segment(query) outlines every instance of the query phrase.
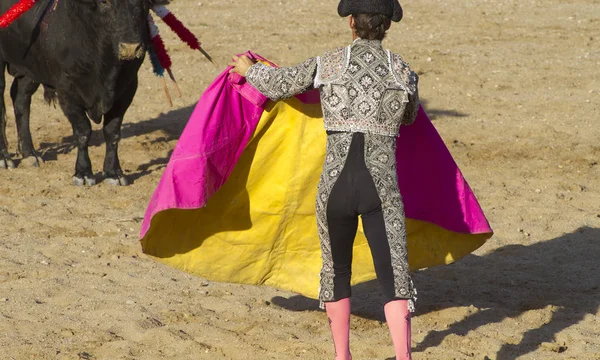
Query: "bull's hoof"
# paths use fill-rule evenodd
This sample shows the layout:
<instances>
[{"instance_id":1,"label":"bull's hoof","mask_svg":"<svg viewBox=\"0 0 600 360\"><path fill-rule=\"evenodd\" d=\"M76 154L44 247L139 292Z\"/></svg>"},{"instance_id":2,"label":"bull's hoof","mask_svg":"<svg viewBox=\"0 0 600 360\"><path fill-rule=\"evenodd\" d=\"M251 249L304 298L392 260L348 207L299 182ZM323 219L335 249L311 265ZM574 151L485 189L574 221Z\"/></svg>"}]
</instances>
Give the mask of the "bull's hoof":
<instances>
[{"instance_id":1,"label":"bull's hoof","mask_svg":"<svg viewBox=\"0 0 600 360\"><path fill-rule=\"evenodd\" d=\"M82 177L78 176L74 176L73 179L73 185L77 186L81 186L85 185L92 186L96 184L96 179L92 176L84 176Z\"/></svg>"},{"instance_id":2,"label":"bull's hoof","mask_svg":"<svg viewBox=\"0 0 600 360\"><path fill-rule=\"evenodd\" d=\"M41 157L35 155L24 158L21 162L21 164L27 167L30 167L39 168L41 163L43 163L43 161Z\"/></svg>"},{"instance_id":3,"label":"bull's hoof","mask_svg":"<svg viewBox=\"0 0 600 360\"><path fill-rule=\"evenodd\" d=\"M129 182L125 176L120 176L116 177L108 177L103 181L110 185L119 186L128 186L129 184Z\"/></svg>"},{"instance_id":4,"label":"bull's hoof","mask_svg":"<svg viewBox=\"0 0 600 360\"><path fill-rule=\"evenodd\" d=\"M13 161L9 158L8 159L4 159L0 158L0 169L5 169L9 168L10 169L15 168L15 165Z\"/></svg>"}]
</instances>

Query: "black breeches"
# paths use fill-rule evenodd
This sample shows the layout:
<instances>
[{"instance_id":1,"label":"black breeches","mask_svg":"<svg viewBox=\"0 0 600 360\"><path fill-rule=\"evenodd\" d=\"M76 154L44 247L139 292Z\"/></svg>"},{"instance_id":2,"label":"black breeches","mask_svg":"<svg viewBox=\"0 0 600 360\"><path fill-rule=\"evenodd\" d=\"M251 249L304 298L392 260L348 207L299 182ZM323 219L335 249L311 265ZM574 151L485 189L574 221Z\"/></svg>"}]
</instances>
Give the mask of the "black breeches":
<instances>
[{"instance_id":1,"label":"black breeches","mask_svg":"<svg viewBox=\"0 0 600 360\"><path fill-rule=\"evenodd\" d=\"M358 224L358 216L361 216L364 230L373 257L375 269L385 302L395 299L394 275L390 250L382 208L382 202L376 188L374 180L365 163L365 139L363 133L354 133L345 163L341 172L331 191L327 204L326 214L333 265L333 299L337 300L351 296L350 282L353 244Z\"/></svg>"}]
</instances>

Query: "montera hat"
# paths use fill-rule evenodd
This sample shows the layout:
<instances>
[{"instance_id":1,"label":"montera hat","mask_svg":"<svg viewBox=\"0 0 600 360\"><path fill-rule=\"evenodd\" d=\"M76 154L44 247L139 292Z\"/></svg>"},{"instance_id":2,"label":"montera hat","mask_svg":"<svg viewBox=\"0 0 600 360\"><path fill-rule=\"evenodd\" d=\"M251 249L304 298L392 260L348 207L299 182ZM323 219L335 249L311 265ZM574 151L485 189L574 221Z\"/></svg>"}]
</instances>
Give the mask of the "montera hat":
<instances>
[{"instance_id":1,"label":"montera hat","mask_svg":"<svg viewBox=\"0 0 600 360\"><path fill-rule=\"evenodd\" d=\"M353 14L365 13L363 14L380 14L386 16L395 22L399 22L403 16L403 10L398 0L341 0L338 6L338 13L342 18Z\"/></svg>"}]
</instances>

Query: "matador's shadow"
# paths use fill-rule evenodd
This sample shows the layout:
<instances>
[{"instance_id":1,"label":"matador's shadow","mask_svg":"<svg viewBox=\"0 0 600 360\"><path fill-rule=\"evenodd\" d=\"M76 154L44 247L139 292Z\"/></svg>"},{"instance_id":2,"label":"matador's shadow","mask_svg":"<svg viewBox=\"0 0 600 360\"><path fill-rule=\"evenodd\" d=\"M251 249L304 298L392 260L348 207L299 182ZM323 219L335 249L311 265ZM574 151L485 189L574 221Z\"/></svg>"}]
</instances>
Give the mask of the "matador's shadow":
<instances>
[{"instance_id":1,"label":"matador's shadow","mask_svg":"<svg viewBox=\"0 0 600 360\"><path fill-rule=\"evenodd\" d=\"M462 320L450 325L446 330L440 331L431 330L414 351L418 352L440 345L446 336L452 334L467 336L470 332L488 324L498 323L508 318L516 318L529 311L553 306L551 319L540 327L527 330L524 334L515 334L517 338L522 335L522 340L517 344L503 344L494 357L499 360L514 359L534 351L544 342L553 342L556 334L582 321L587 314L596 315L600 307L600 262L597 257L600 252L600 229L583 227L571 233L551 240L530 245L510 245L504 246L485 256L470 255L451 265L425 269L414 274L414 280L419 292L416 316L449 308L472 306L476 309ZM353 313L358 316L384 321L379 293L375 281L354 288ZM289 299L278 297L273 299L274 304L295 311L315 310L318 305L317 301L300 296L296 296ZM557 352L568 351L569 344L556 348Z\"/></svg>"}]
</instances>

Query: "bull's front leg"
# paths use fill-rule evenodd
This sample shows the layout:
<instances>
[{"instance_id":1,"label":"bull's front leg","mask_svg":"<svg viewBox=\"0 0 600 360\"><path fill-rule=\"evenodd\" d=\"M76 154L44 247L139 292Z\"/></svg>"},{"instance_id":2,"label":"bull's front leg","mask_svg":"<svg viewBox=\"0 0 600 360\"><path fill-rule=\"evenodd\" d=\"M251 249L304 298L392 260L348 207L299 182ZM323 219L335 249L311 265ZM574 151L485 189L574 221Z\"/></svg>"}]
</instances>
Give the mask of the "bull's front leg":
<instances>
[{"instance_id":1,"label":"bull's front leg","mask_svg":"<svg viewBox=\"0 0 600 360\"><path fill-rule=\"evenodd\" d=\"M38 167L42 161L41 157L35 152L30 129L30 113L31 99L34 93L39 88L40 84L26 77L18 77L13 80L10 92L14 107L18 136L19 139L18 144L19 151L23 158L23 163L30 166Z\"/></svg>"},{"instance_id":2,"label":"bull's front leg","mask_svg":"<svg viewBox=\"0 0 600 360\"><path fill-rule=\"evenodd\" d=\"M106 145L106 152L103 171L107 183L111 184L125 186L130 184L122 171L118 155L118 148L121 135L121 127L124 115L133 100L138 85L137 77L132 79L127 87L116 100L113 106L104 116L103 132Z\"/></svg>"},{"instance_id":3,"label":"bull's front leg","mask_svg":"<svg viewBox=\"0 0 600 360\"><path fill-rule=\"evenodd\" d=\"M10 154L8 151L8 142L6 136L6 111L4 99L5 81L5 72L6 64L3 59L0 58L0 94L3 94L0 97L0 169L11 168L15 167L14 163L11 159Z\"/></svg>"},{"instance_id":4,"label":"bull's front leg","mask_svg":"<svg viewBox=\"0 0 600 360\"><path fill-rule=\"evenodd\" d=\"M0 105L1 109L0 116L0 169L13 168L15 167L14 163L11 158L10 154L8 151L8 143L6 137L6 114L4 105L4 101L3 97L0 97Z\"/></svg>"},{"instance_id":5,"label":"bull's front leg","mask_svg":"<svg viewBox=\"0 0 600 360\"><path fill-rule=\"evenodd\" d=\"M64 113L71 124L77 148L77 156L75 168L75 173L73 177L73 185L79 186L86 185L96 185L96 180L92 171L92 167L88 152L88 147L92 132L91 124L83 107L70 101L68 98L59 96L59 102Z\"/></svg>"},{"instance_id":6,"label":"bull's front leg","mask_svg":"<svg viewBox=\"0 0 600 360\"><path fill-rule=\"evenodd\" d=\"M103 127L103 134L105 139L106 151L104 165L103 169L105 180L108 184L125 186L129 184L122 171L118 154L118 147L121 135L121 126L123 118L123 114L119 115L109 116L110 112L105 115Z\"/></svg>"}]
</instances>

